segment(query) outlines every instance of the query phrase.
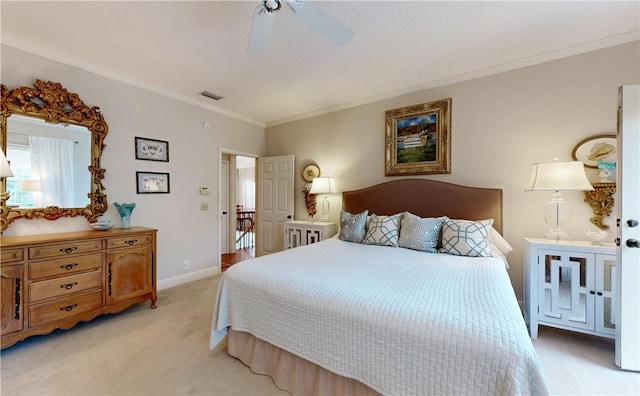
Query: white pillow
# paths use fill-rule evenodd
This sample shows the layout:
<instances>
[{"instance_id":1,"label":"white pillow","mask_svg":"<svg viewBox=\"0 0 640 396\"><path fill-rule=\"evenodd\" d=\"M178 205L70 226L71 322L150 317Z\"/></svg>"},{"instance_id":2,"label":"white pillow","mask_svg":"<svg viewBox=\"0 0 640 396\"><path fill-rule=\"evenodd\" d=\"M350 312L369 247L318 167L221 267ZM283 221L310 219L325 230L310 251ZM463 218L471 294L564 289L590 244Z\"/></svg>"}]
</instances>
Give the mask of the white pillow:
<instances>
[{"instance_id":1,"label":"white pillow","mask_svg":"<svg viewBox=\"0 0 640 396\"><path fill-rule=\"evenodd\" d=\"M436 253L443 222L447 219L446 217L430 218L422 218L409 212L404 212L401 223L400 231L399 246L415 250Z\"/></svg>"},{"instance_id":2,"label":"white pillow","mask_svg":"<svg viewBox=\"0 0 640 396\"><path fill-rule=\"evenodd\" d=\"M501 255L505 257L513 250L512 246L508 243L496 229L492 227L490 231L489 238L489 243L491 244L496 248L491 251L498 250L501 254Z\"/></svg>"},{"instance_id":3,"label":"white pillow","mask_svg":"<svg viewBox=\"0 0 640 396\"><path fill-rule=\"evenodd\" d=\"M498 231L492 228L490 232L488 241L492 255L503 260L506 269L510 268L507 260L507 256L513 249L509 243L502 237Z\"/></svg>"},{"instance_id":4,"label":"white pillow","mask_svg":"<svg viewBox=\"0 0 640 396\"><path fill-rule=\"evenodd\" d=\"M492 256L488 241L490 232L493 223L493 219L489 219L480 221L458 220L447 219L442 226L442 248L439 250L444 253L455 255L477 257L488 257Z\"/></svg>"}]
</instances>

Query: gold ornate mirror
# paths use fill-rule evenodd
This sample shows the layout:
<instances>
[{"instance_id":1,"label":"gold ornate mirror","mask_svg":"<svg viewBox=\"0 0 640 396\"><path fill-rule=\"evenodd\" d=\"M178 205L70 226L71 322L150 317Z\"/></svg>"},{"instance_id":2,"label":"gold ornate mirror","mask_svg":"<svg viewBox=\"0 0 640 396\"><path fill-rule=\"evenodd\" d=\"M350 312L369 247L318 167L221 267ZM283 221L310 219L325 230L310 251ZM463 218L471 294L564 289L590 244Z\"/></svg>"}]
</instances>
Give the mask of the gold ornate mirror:
<instances>
[{"instance_id":1,"label":"gold ornate mirror","mask_svg":"<svg viewBox=\"0 0 640 396\"><path fill-rule=\"evenodd\" d=\"M54 220L63 217L85 216L89 222L95 222L107 209L107 201L102 182L105 171L100 164L108 127L98 107L87 107L77 94L68 92L60 83L37 80L32 87L22 87L9 90L4 84L0 84L1 94L0 129L0 146L12 165L14 178L0 179L0 232L5 231L15 219L41 219ZM11 202L11 195L35 195L34 190L40 195L30 201Z\"/></svg>"}]
</instances>

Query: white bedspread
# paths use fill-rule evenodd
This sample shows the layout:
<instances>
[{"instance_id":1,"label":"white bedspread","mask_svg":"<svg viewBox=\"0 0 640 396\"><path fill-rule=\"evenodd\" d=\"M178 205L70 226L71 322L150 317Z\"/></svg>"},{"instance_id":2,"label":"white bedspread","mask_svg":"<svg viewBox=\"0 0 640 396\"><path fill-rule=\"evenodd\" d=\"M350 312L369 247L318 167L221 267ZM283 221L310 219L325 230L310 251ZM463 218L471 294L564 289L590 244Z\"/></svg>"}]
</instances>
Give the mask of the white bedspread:
<instances>
[{"instance_id":1,"label":"white bedspread","mask_svg":"<svg viewBox=\"0 0 640 396\"><path fill-rule=\"evenodd\" d=\"M356 379L384 395L507 395L548 393L541 367L530 339L503 262L493 258L472 258L420 252L399 248L364 245L330 239L322 242L239 263L226 270L220 282L214 313L210 348L214 348L226 335L228 326L240 331L248 332L261 339L341 375Z\"/></svg>"}]
</instances>

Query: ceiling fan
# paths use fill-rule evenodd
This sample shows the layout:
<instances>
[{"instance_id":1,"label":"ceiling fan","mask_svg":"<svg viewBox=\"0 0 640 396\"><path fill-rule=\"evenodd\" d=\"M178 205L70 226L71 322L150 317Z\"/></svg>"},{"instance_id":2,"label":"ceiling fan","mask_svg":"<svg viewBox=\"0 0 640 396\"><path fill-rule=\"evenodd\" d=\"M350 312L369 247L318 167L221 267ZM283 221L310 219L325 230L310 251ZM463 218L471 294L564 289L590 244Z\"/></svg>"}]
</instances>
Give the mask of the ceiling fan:
<instances>
[{"instance_id":1,"label":"ceiling fan","mask_svg":"<svg viewBox=\"0 0 640 396\"><path fill-rule=\"evenodd\" d=\"M332 41L339 45L343 45L353 37L354 32L346 26L316 6L310 0L289 0L285 3L293 13L305 23ZM266 50L268 41L272 28L276 12L280 11L283 5L284 0L264 0L255 10L247 49L247 53L251 55L263 54Z\"/></svg>"}]
</instances>

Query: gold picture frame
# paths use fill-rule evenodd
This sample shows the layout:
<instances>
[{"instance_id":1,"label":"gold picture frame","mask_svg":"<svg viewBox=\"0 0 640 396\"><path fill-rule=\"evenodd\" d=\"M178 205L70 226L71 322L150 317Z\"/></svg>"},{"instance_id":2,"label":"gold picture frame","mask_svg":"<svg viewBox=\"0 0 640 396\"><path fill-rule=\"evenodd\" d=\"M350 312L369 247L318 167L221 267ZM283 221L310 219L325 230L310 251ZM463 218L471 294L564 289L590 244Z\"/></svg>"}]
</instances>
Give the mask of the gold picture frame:
<instances>
[{"instance_id":1,"label":"gold picture frame","mask_svg":"<svg viewBox=\"0 0 640 396\"><path fill-rule=\"evenodd\" d=\"M425 103L385 111L385 176L444 174L451 173L451 116L452 98Z\"/></svg>"}]
</instances>

